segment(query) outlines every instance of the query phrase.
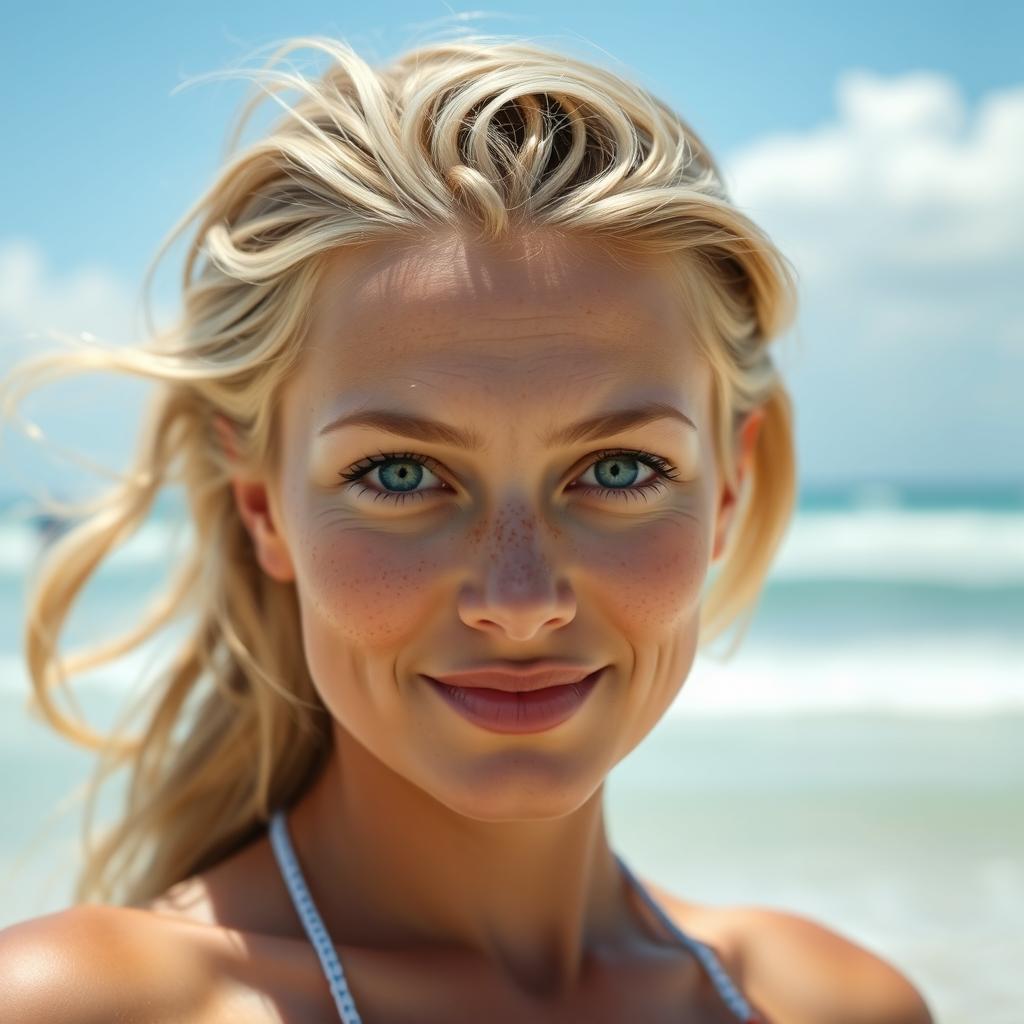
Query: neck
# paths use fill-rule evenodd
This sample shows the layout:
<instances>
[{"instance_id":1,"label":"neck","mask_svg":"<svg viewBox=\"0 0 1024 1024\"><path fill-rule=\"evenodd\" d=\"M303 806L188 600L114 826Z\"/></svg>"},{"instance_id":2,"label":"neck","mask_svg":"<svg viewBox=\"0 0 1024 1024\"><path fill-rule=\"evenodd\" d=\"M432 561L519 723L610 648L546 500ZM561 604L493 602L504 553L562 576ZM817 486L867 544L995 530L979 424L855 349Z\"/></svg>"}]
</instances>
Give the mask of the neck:
<instances>
[{"instance_id":1,"label":"neck","mask_svg":"<svg viewBox=\"0 0 1024 1024\"><path fill-rule=\"evenodd\" d=\"M629 905L625 880L607 841L603 811L603 785L570 815L534 820L481 821L457 813L390 769L336 726L334 750L324 770L289 815L289 831L323 921L336 944L396 949L422 945L453 947L486 957L519 987L537 994L560 994L575 987L590 955L642 942L645 935Z\"/></svg>"}]
</instances>

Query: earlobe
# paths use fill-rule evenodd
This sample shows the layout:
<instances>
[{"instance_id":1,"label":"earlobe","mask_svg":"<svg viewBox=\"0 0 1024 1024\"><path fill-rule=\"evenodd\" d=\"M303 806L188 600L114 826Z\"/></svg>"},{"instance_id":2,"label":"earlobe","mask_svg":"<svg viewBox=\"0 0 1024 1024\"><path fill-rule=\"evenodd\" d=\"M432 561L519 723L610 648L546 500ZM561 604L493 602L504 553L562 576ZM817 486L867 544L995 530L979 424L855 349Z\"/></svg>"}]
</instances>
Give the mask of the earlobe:
<instances>
[{"instance_id":1,"label":"earlobe","mask_svg":"<svg viewBox=\"0 0 1024 1024\"><path fill-rule=\"evenodd\" d=\"M274 516L266 484L261 481L245 481L236 479L232 484L240 514L251 537L258 562L268 575L279 582L294 581L295 575L287 545Z\"/></svg>"},{"instance_id":2,"label":"earlobe","mask_svg":"<svg viewBox=\"0 0 1024 1024\"><path fill-rule=\"evenodd\" d=\"M248 478L240 472L230 480L237 510L251 539L257 559L262 569L272 578L280 582L294 581L295 574L285 540L278 528L272 509L267 485L261 480ZM235 464L239 462L238 446L233 425L227 418L218 413L213 416L213 426L220 444L231 462Z\"/></svg>"}]
</instances>

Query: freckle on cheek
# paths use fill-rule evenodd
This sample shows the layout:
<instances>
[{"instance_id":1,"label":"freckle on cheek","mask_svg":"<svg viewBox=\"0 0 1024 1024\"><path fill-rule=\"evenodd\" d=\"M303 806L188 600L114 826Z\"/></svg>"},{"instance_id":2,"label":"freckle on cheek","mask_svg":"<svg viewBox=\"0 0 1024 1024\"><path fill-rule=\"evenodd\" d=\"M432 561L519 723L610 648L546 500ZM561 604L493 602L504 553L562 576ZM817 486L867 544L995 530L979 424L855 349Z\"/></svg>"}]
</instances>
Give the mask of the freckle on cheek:
<instances>
[{"instance_id":1,"label":"freckle on cheek","mask_svg":"<svg viewBox=\"0 0 1024 1024\"><path fill-rule=\"evenodd\" d=\"M690 613L699 599L703 578L701 554L695 547L695 538L677 530L664 531L664 543L657 543L649 536L638 538L635 544L614 547L614 560L594 567L596 572L602 573L614 589L615 601L620 614L632 624L638 633L654 633L667 628L674 628L681 617Z\"/></svg>"},{"instance_id":2,"label":"freckle on cheek","mask_svg":"<svg viewBox=\"0 0 1024 1024\"><path fill-rule=\"evenodd\" d=\"M331 546L331 554L327 557L313 555L307 579L307 597L317 617L331 632L336 639L359 646L376 646L392 642L408 633L423 616L422 594L433 573L429 563L421 559L409 562L399 546L382 539L381 543L367 544L365 537L342 540Z\"/></svg>"}]
</instances>

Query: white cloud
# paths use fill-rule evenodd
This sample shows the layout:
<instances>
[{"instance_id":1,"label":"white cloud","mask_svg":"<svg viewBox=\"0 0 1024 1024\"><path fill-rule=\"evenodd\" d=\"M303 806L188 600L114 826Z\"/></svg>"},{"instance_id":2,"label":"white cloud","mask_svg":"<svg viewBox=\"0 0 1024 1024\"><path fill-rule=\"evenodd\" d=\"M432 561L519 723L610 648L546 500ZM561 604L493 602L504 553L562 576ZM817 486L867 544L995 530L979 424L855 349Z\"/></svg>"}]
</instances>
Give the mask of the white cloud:
<instances>
[{"instance_id":1,"label":"white cloud","mask_svg":"<svg viewBox=\"0 0 1024 1024\"><path fill-rule=\"evenodd\" d=\"M1013 441L1024 435L1024 363L1024 86L987 94L971 112L955 82L937 73L919 72L890 78L857 69L843 74L836 85L836 118L808 132L758 140L725 160L726 182L736 203L766 229L797 267L801 288L800 350L794 359L783 341L778 358L796 394L802 462L808 476L897 475L950 478L963 474L1021 476L1024 458L1012 465Z\"/></svg>"},{"instance_id":2,"label":"white cloud","mask_svg":"<svg viewBox=\"0 0 1024 1024\"><path fill-rule=\"evenodd\" d=\"M38 244L28 239L0 240L0 352L6 365L11 358L57 345L48 332L53 330L75 335L88 332L104 342L123 345L139 338L139 325L135 325L136 296L118 276L99 267L82 267L65 274L56 273L47 266L45 256Z\"/></svg>"},{"instance_id":3,"label":"white cloud","mask_svg":"<svg viewBox=\"0 0 1024 1024\"><path fill-rule=\"evenodd\" d=\"M1019 221L1024 190L1024 86L987 95L970 118L956 84L940 74L921 72L890 78L859 70L842 74L836 87L837 120L806 134L764 138L742 150L728 162L727 180L733 185L733 197L742 207L793 203L799 210L826 203L831 207L848 205L852 199L869 200L875 210L898 210L905 215L940 213L951 219L968 211L1004 215L1009 202Z\"/></svg>"}]
</instances>

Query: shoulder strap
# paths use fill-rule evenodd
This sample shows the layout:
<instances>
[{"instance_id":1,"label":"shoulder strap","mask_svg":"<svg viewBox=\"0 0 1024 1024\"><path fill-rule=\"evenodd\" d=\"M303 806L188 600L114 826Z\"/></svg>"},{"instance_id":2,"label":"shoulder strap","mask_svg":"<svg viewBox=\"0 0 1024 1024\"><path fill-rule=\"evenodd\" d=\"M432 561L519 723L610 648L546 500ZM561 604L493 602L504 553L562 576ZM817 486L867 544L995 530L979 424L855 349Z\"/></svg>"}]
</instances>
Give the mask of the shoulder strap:
<instances>
[{"instance_id":1,"label":"shoulder strap","mask_svg":"<svg viewBox=\"0 0 1024 1024\"><path fill-rule=\"evenodd\" d=\"M361 1024L343 969L332 942L309 892L288 833L284 811L280 808L272 814L269 826L269 836L278 864L294 905L306 932L316 952L329 983L331 992L343 1024Z\"/></svg>"},{"instance_id":2,"label":"shoulder strap","mask_svg":"<svg viewBox=\"0 0 1024 1024\"><path fill-rule=\"evenodd\" d=\"M641 883L620 857L616 854L616 860L627 878L644 902L668 931L696 956L707 971L723 1000L736 1017L745 1024L759 1024L759 1018L722 966L714 951L709 945L691 937L681 930Z\"/></svg>"}]
</instances>

